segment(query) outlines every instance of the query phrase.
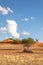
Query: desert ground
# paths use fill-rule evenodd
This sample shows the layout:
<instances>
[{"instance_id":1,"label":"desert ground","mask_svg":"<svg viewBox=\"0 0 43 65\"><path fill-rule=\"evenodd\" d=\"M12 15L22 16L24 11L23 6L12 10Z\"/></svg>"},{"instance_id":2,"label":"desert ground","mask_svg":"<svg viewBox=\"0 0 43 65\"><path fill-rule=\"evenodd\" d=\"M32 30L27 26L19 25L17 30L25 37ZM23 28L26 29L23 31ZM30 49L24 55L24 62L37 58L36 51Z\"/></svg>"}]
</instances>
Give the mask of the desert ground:
<instances>
[{"instance_id":1,"label":"desert ground","mask_svg":"<svg viewBox=\"0 0 43 65\"><path fill-rule=\"evenodd\" d=\"M43 54L31 53L6 53L2 54L1 52L0 57L0 65L43 65Z\"/></svg>"},{"instance_id":2,"label":"desert ground","mask_svg":"<svg viewBox=\"0 0 43 65\"><path fill-rule=\"evenodd\" d=\"M43 65L43 53L37 52L39 53L35 52L31 53L32 52L24 52L23 50L24 46L21 44L15 44L17 45L11 44L0 44L0 65ZM43 51L42 50L42 52L43 52Z\"/></svg>"}]
</instances>

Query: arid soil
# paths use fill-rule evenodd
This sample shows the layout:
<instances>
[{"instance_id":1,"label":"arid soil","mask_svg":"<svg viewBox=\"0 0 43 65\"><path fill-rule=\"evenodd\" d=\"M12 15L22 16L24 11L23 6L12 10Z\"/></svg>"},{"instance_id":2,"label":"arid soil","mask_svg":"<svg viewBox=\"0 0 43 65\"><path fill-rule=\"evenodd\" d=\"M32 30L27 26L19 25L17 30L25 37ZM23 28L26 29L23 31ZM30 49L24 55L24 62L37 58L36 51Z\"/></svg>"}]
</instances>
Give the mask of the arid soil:
<instances>
[{"instance_id":1,"label":"arid soil","mask_svg":"<svg viewBox=\"0 0 43 65\"><path fill-rule=\"evenodd\" d=\"M2 53L4 54L0 53L0 65L43 65L43 54L31 53L12 53L14 52L10 53L11 52L7 53ZM5 50L5 52L6 52L6 51Z\"/></svg>"},{"instance_id":2,"label":"arid soil","mask_svg":"<svg viewBox=\"0 0 43 65\"><path fill-rule=\"evenodd\" d=\"M30 52L20 52L22 50L23 51L24 46L22 45L18 45L6 44L0 44L0 65L43 65L43 53L37 52L39 53L35 52L31 53L32 52L28 53ZM19 51L19 52L17 52L15 51ZM17 49L18 49L19 50L17 50ZM43 52L43 51L42 50L42 52Z\"/></svg>"}]
</instances>

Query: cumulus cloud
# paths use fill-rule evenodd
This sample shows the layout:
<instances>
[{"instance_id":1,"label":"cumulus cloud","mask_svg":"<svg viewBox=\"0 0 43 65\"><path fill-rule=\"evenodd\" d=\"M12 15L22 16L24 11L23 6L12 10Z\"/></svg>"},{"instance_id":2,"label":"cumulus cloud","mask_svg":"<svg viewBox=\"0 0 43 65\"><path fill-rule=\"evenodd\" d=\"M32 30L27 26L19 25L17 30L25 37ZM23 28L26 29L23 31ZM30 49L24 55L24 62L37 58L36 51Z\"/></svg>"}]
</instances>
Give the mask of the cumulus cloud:
<instances>
[{"instance_id":1,"label":"cumulus cloud","mask_svg":"<svg viewBox=\"0 0 43 65\"><path fill-rule=\"evenodd\" d=\"M30 33L26 31L22 31L24 32L21 34L26 35L30 35Z\"/></svg>"},{"instance_id":2,"label":"cumulus cloud","mask_svg":"<svg viewBox=\"0 0 43 65\"><path fill-rule=\"evenodd\" d=\"M0 30L1 33L7 33L7 32L11 34L13 37L18 38L20 37L18 32L17 31L17 25L16 21L12 20L8 20L6 21L7 23L6 27L1 27Z\"/></svg>"},{"instance_id":3,"label":"cumulus cloud","mask_svg":"<svg viewBox=\"0 0 43 65\"><path fill-rule=\"evenodd\" d=\"M20 20L25 21L26 21L26 22L30 19L28 18L24 18Z\"/></svg>"},{"instance_id":4,"label":"cumulus cloud","mask_svg":"<svg viewBox=\"0 0 43 65\"><path fill-rule=\"evenodd\" d=\"M13 10L9 8L10 7L5 8L1 6L0 7L0 12L4 15L8 14L9 12L13 13Z\"/></svg>"},{"instance_id":5,"label":"cumulus cloud","mask_svg":"<svg viewBox=\"0 0 43 65\"><path fill-rule=\"evenodd\" d=\"M7 20L7 29L10 34L12 34L13 37L18 38L19 38L19 33L17 31L17 25L16 21L12 20Z\"/></svg>"}]
</instances>

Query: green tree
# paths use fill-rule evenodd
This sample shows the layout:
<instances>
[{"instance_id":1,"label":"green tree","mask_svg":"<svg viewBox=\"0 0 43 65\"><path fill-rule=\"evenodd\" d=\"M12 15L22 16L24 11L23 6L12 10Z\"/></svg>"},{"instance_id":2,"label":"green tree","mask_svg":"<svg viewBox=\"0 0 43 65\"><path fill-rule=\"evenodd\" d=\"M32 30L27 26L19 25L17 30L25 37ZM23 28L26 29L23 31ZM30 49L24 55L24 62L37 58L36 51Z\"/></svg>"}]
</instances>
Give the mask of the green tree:
<instances>
[{"instance_id":1,"label":"green tree","mask_svg":"<svg viewBox=\"0 0 43 65\"><path fill-rule=\"evenodd\" d=\"M27 41L28 44L31 44L35 42L33 38L28 38Z\"/></svg>"},{"instance_id":2,"label":"green tree","mask_svg":"<svg viewBox=\"0 0 43 65\"><path fill-rule=\"evenodd\" d=\"M27 43L27 39L22 39L22 43L25 44Z\"/></svg>"},{"instance_id":3,"label":"green tree","mask_svg":"<svg viewBox=\"0 0 43 65\"><path fill-rule=\"evenodd\" d=\"M33 38L28 38L26 39L22 39L22 43L27 44L31 44L35 42Z\"/></svg>"}]
</instances>

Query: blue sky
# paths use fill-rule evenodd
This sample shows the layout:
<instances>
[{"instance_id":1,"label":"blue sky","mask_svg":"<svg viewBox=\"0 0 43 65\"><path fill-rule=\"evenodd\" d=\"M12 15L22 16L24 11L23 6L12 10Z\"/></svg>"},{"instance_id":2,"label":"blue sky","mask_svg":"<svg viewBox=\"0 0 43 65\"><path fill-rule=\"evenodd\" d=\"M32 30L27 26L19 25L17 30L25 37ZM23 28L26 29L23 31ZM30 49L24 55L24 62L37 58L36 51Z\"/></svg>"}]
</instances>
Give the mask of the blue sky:
<instances>
[{"instance_id":1,"label":"blue sky","mask_svg":"<svg viewBox=\"0 0 43 65\"><path fill-rule=\"evenodd\" d=\"M9 37L18 38L23 39L21 38L25 38L32 37L34 39L39 38L39 41L43 41L43 0L0 0L0 40L2 40Z\"/></svg>"}]
</instances>

